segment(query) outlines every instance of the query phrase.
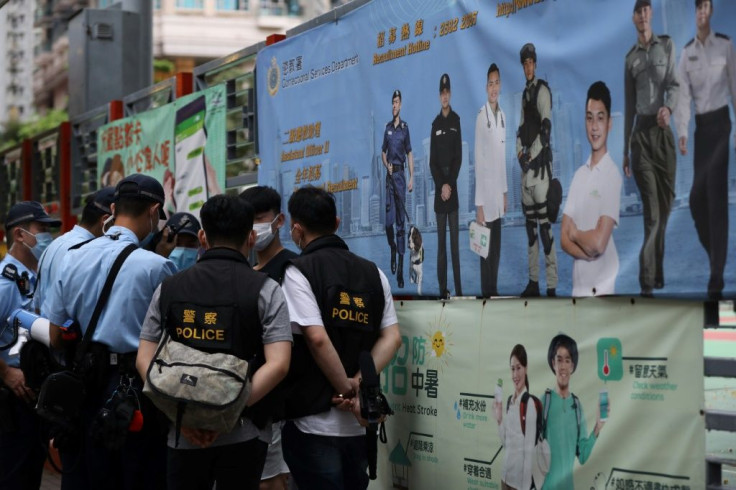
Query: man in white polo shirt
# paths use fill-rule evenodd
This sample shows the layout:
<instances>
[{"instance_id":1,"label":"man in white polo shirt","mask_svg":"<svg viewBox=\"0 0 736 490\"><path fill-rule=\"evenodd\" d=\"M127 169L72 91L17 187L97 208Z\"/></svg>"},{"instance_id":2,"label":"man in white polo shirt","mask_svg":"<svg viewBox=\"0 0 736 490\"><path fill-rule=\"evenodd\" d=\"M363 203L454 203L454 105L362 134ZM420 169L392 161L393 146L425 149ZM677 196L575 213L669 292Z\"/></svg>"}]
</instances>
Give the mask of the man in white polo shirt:
<instances>
[{"instance_id":1,"label":"man in white polo shirt","mask_svg":"<svg viewBox=\"0 0 736 490\"><path fill-rule=\"evenodd\" d=\"M591 155L584 165L576 171L572 181L564 210L561 228L561 245L563 250L574 258L572 293L574 297L607 295L615 293L615 282L619 267L618 257L612 236L613 228L618 225L622 178L618 167L610 157L607 147L607 138L612 126L610 114L611 98L609 89L601 80L590 85L586 99L586 134L591 147Z\"/></svg>"}]
</instances>

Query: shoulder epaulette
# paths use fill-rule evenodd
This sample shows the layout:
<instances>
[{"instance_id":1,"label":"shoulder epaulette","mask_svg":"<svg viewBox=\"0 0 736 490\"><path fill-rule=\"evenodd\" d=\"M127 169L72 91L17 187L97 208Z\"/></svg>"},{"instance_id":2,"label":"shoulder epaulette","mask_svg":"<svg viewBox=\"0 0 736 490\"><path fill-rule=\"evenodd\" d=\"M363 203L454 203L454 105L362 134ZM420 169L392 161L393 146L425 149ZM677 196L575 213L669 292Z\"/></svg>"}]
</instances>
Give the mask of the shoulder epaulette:
<instances>
[{"instance_id":1,"label":"shoulder epaulette","mask_svg":"<svg viewBox=\"0 0 736 490\"><path fill-rule=\"evenodd\" d=\"M728 40L730 41L730 37L726 34L718 33L716 31L715 36L723 39Z\"/></svg>"},{"instance_id":2,"label":"shoulder epaulette","mask_svg":"<svg viewBox=\"0 0 736 490\"><path fill-rule=\"evenodd\" d=\"M686 48L690 46L695 42L695 38L691 39L684 47Z\"/></svg>"},{"instance_id":3,"label":"shoulder epaulette","mask_svg":"<svg viewBox=\"0 0 736 490\"><path fill-rule=\"evenodd\" d=\"M627 52L626 56L627 58L630 54L634 53L637 48L637 44L634 44L631 49Z\"/></svg>"},{"instance_id":4,"label":"shoulder epaulette","mask_svg":"<svg viewBox=\"0 0 736 490\"><path fill-rule=\"evenodd\" d=\"M408 128L408 124L404 121L402 120L400 125L402 129L406 129Z\"/></svg>"},{"instance_id":5,"label":"shoulder epaulette","mask_svg":"<svg viewBox=\"0 0 736 490\"><path fill-rule=\"evenodd\" d=\"M662 39L669 40L671 39L669 35L665 34L660 34L662 35L657 35L657 37Z\"/></svg>"},{"instance_id":6,"label":"shoulder epaulette","mask_svg":"<svg viewBox=\"0 0 736 490\"><path fill-rule=\"evenodd\" d=\"M389 121L386 125L386 127L390 127L388 126L392 125L393 121L393 119Z\"/></svg>"},{"instance_id":7,"label":"shoulder epaulette","mask_svg":"<svg viewBox=\"0 0 736 490\"><path fill-rule=\"evenodd\" d=\"M17 267L13 264L6 264L2 271L1 276L12 281L16 281L18 277L18 272Z\"/></svg>"}]
</instances>

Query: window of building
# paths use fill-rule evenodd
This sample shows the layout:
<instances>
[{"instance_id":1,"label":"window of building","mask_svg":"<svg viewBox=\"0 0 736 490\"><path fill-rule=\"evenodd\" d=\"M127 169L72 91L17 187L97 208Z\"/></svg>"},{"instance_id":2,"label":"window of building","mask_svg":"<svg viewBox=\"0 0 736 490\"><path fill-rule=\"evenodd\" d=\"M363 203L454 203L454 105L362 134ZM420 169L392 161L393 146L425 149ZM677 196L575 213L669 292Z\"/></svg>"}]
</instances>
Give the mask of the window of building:
<instances>
[{"instance_id":1,"label":"window of building","mask_svg":"<svg viewBox=\"0 0 736 490\"><path fill-rule=\"evenodd\" d=\"M216 0L216 6L217 10L226 11L249 11L249 0Z\"/></svg>"},{"instance_id":2,"label":"window of building","mask_svg":"<svg viewBox=\"0 0 736 490\"><path fill-rule=\"evenodd\" d=\"M199 9L199 10L203 9L203 0L176 0L176 7L180 9Z\"/></svg>"}]
</instances>

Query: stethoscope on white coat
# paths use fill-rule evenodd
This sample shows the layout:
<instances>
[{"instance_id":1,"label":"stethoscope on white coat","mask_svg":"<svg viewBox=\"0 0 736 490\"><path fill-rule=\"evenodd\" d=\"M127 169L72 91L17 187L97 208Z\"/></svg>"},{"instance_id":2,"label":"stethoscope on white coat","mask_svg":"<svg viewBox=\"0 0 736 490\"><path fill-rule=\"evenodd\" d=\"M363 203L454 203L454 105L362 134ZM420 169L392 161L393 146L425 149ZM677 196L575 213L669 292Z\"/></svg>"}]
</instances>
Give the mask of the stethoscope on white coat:
<instances>
[{"instance_id":1,"label":"stethoscope on white coat","mask_svg":"<svg viewBox=\"0 0 736 490\"><path fill-rule=\"evenodd\" d=\"M488 104L485 104L484 107L487 120L487 127L489 128L492 126L491 125L488 112ZM504 128L505 128L504 120L503 117L503 113L501 113L501 127Z\"/></svg>"}]
</instances>

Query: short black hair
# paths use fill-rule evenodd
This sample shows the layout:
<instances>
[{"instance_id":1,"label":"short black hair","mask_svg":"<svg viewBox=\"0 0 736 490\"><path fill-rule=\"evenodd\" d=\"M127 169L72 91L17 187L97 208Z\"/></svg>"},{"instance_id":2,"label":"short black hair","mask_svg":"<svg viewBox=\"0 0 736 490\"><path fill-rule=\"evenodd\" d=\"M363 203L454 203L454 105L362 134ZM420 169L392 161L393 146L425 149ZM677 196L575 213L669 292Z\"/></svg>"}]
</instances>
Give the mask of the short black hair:
<instances>
[{"instance_id":1,"label":"short black hair","mask_svg":"<svg viewBox=\"0 0 736 490\"><path fill-rule=\"evenodd\" d=\"M253 227L254 211L250 204L237 196L220 194L209 198L202 207L200 211L200 220L210 246L218 246L227 245L238 249L242 247L249 235Z\"/></svg>"},{"instance_id":2,"label":"short black hair","mask_svg":"<svg viewBox=\"0 0 736 490\"><path fill-rule=\"evenodd\" d=\"M144 214L157 203L151 200L135 198L136 197L119 197L115 202L115 215L118 216L123 215L133 217L138 217Z\"/></svg>"},{"instance_id":3,"label":"short black hair","mask_svg":"<svg viewBox=\"0 0 736 490\"><path fill-rule=\"evenodd\" d=\"M249 203L253 207L255 215L269 211L273 211L275 215L281 213L281 197L277 191L270 187L266 186L255 186L247 189L242 192L239 197Z\"/></svg>"},{"instance_id":4,"label":"short black hair","mask_svg":"<svg viewBox=\"0 0 736 490\"><path fill-rule=\"evenodd\" d=\"M292 220L298 222L311 232L319 234L330 234L334 233L336 226L336 219L337 215L334 195L321 188L312 186L306 186L299 189L291 195L288 204L288 210Z\"/></svg>"},{"instance_id":5,"label":"short black hair","mask_svg":"<svg viewBox=\"0 0 736 490\"><path fill-rule=\"evenodd\" d=\"M554 360L558 350L560 347L564 347L568 352L570 354L573 365L573 373L576 369L578 364L578 350L576 341L567 335L563 334L559 334L551 340L548 351L548 363L553 373L555 373L554 364Z\"/></svg>"},{"instance_id":6,"label":"short black hair","mask_svg":"<svg viewBox=\"0 0 736 490\"><path fill-rule=\"evenodd\" d=\"M491 73L494 72L494 71L498 73L500 79L500 70L496 64L494 63L492 63L488 69L486 79L487 80Z\"/></svg>"},{"instance_id":7,"label":"short black hair","mask_svg":"<svg viewBox=\"0 0 736 490\"><path fill-rule=\"evenodd\" d=\"M606 85L603 81L595 81L589 88L587 93L586 102L586 108L588 100L594 100L601 101L604 105L606 109L607 114L610 118L611 110L611 96L610 91Z\"/></svg>"}]
</instances>

